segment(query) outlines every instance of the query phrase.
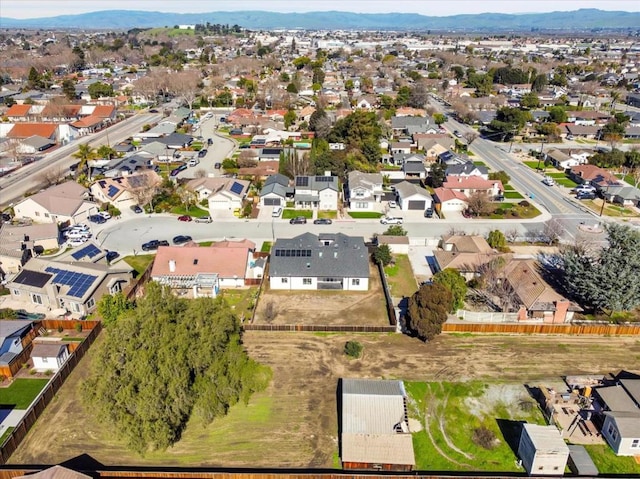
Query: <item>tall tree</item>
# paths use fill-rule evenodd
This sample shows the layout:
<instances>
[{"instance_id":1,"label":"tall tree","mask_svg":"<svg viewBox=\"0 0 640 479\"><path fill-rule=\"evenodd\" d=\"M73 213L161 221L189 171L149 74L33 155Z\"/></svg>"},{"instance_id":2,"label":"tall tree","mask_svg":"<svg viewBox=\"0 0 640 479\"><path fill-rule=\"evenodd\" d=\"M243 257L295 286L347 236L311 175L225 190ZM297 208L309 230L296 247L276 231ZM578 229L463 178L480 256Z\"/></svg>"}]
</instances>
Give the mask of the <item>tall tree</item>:
<instances>
[{"instance_id":1,"label":"tall tree","mask_svg":"<svg viewBox=\"0 0 640 479\"><path fill-rule=\"evenodd\" d=\"M440 271L433 276L433 282L444 286L452 293L452 303L451 312L453 313L457 310L463 308L467 290L467 283L458 270L450 268L445 268L444 270Z\"/></svg>"},{"instance_id":2,"label":"tall tree","mask_svg":"<svg viewBox=\"0 0 640 479\"><path fill-rule=\"evenodd\" d=\"M407 322L406 326L410 332L422 340L427 342L442 332L442 324L447 320L447 313L451 310L453 303L453 298L451 293L443 284L434 283L422 285L418 291L409 298L408 307L406 316Z\"/></svg>"},{"instance_id":3,"label":"tall tree","mask_svg":"<svg viewBox=\"0 0 640 479\"><path fill-rule=\"evenodd\" d=\"M607 245L598 253L579 244L565 248L561 254L564 266L564 281L566 290L573 294L586 305L607 313L632 310L640 305L640 237L640 233L627 226L613 223L606 226L608 241Z\"/></svg>"}]
</instances>

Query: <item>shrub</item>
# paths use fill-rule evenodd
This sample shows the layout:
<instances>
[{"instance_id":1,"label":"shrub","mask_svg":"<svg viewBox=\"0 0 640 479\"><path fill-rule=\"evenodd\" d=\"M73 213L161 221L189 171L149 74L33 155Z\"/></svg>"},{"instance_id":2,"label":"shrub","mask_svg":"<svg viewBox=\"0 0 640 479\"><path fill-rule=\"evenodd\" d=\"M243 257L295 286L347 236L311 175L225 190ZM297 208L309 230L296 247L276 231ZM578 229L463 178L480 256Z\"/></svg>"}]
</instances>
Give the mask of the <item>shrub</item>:
<instances>
[{"instance_id":1,"label":"shrub","mask_svg":"<svg viewBox=\"0 0 640 479\"><path fill-rule=\"evenodd\" d=\"M493 449L497 445L497 441L494 432L487 428L483 426L475 429L472 436L472 439L474 443L485 449Z\"/></svg>"},{"instance_id":2,"label":"shrub","mask_svg":"<svg viewBox=\"0 0 640 479\"><path fill-rule=\"evenodd\" d=\"M75 328L76 332L82 332L83 328L81 323L79 321L77 324L76 322Z\"/></svg>"},{"instance_id":3,"label":"shrub","mask_svg":"<svg viewBox=\"0 0 640 479\"><path fill-rule=\"evenodd\" d=\"M58 333L62 333L64 330L65 329L61 326L57 326L59 327L57 329Z\"/></svg>"},{"instance_id":4,"label":"shrub","mask_svg":"<svg viewBox=\"0 0 640 479\"><path fill-rule=\"evenodd\" d=\"M29 372L30 375L34 375L38 372L34 369L31 369Z\"/></svg>"},{"instance_id":5,"label":"shrub","mask_svg":"<svg viewBox=\"0 0 640 479\"><path fill-rule=\"evenodd\" d=\"M17 313L15 310L7 308L3 308L5 309L0 309L0 319L13 319L17 318Z\"/></svg>"},{"instance_id":6,"label":"shrub","mask_svg":"<svg viewBox=\"0 0 640 479\"><path fill-rule=\"evenodd\" d=\"M360 358L362 354L363 348L362 344L356 341L346 341L344 349L344 353L348 356L352 358Z\"/></svg>"},{"instance_id":7,"label":"shrub","mask_svg":"<svg viewBox=\"0 0 640 479\"><path fill-rule=\"evenodd\" d=\"M45 376L51 376L53 373L53 371L51 370L47 370L44 372Z\"/></svg>"},{"instance_id":8,"label":"shrub","mask_svg":"<svg viewBox=\"0 0 640 479\"><path fill-rule=\"evenodd\" d=\"M524 208L530 207L532 205L526 200L524 200L520 202L519 201L518 205Z\"/></svg>"}]
</instances>

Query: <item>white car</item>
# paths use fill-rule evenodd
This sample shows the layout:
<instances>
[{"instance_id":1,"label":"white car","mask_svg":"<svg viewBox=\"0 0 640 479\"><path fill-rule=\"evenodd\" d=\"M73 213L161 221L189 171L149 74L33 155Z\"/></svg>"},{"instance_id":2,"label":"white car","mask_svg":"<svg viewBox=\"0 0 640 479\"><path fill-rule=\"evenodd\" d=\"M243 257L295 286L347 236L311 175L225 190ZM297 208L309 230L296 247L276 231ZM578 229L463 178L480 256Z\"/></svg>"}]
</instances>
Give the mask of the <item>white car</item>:
<instances>
[{"instance_id":1,"label":"white car","mask_svg":"<svg viewBox=\"0 0 640 479\"><path fill-rule=\"evenodd\" d=\"M553 186L555 185L555 181L553 178L546 176L543 181L544 184L548 186Z\"/></svg>"},{"instance_id":2,"label":"white car","mask_svg":"<svg viewBox=\"0 0 640 479\"><path fill-rule=\"evenodd\" d=\"M75 247L76 247L80 246L90 239L86 237L82 237L80 238L69 239L67 242L68 246Z\"/></svg>"},{"instance_id":3,"label":"white car","mask_svg":"<svg viewBox=\"0 0 640 479\"><path fill-rule=\"evenodd\" d=\"M71 231L75 230L79 231L83 231L87 232L91 230L90 229L88 225L84 224L78 224L68 228L66 231Z\"/></svg>"},{"instance_id":4,"label":"white car","mask_svg":"<svg viewBox=\"0 0 640 479\"><path fill-rule=\"evenodd\" d=\"M70 230L72 231L67 231L64 236L68 239L74 239L87 238L91 237L91 233L83 231L75 230Z\"/></svg>"},{"instance_id":5,"label":"white car","mask_svg":"<svg viewBox=\"0 0 640 479\"><path fill-rule=\"evenodd\" d=\"M391 224L403 224L403 219L399 217L390 217L389 216L381 218L380 223L384 225Z\"/></svg>"},{"instance_id":6,"label":"white car","mask_svg":"<svg viewBox=\"0 0 640 479\"><path fill-rule=\"evenodd\" d=\"M391 208L396 208L397 206L396 202L394 201L389 201L388 203L388 207Z\"/></svg>"},{"instance_id":7,"label":"white car","mask_svg":"<svg viewBox=\"0 0 640 479\"><path fill-rule=\"evenodd\" d=\"M102 217L106 220L112 219L111 218L111 214L106 211L100 211L99 213L98 211L98 215Z\"/></svg>"}]
</instances>

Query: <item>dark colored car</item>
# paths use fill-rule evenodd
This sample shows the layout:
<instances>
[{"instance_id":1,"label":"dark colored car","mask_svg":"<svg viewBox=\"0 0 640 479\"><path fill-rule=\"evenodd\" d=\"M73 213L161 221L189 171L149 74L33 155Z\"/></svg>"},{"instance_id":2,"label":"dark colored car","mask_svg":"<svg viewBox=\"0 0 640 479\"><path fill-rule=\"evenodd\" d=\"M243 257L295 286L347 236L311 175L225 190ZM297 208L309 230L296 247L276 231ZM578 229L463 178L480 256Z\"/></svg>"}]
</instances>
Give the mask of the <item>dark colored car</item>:
<instances>
[{"instance_id":1,"label":"dark colored car","mask_svg":"<svg viewBox=\"0 0 640 479\"><path fill-rule=\"evenodd\" d=\"M149 251L157 249L160 245L160 241L158 240L152 240L142 245L142 250L145 251Z\"/></svg>"},{"instance_id":2,"label":"dark colored car","mask_svg":"<svg viewBox=\"0 0 640 479\"><path fill-rule=\"evenodd\" d=\"M109 263L110 262L119 256L119 253L115 251L107 251L106 255L106 259Z\"/></svg>"},{"instance_id":3,"label":"dark colored car","mask_svg":"<svg viewBox=\"0 0 640 479\"><path fill-rule=\"evenodd\" d=\"M175 168L170 172L170 176L177 176L180 172L185 170L188 168L186 164L183 164Z\"/></svg>"},{"instance_id":4,"label":"dark colored car","mask_svg":"<svg viewBox=\"0 0 640 479\"><path fill-rule=\"evenodd\" d=\"M90 222L101 224L106 223L107 219L100 215L90 215L88 218Z\"/></svg>"},{"instance_id":5,"label":"dark colored car","mask_svg":"<svg viewBox=\"0 0 640 479\"><path fill-rule=\"evenodd\" d=\"M596 194L593 192L584 191L586 192L581 192L577 193L576 198L576 199L581 200L591 200L596 198Z\"/></svg>"},{"instance_id":6,"label":"dark colored car","mask_svg":"<svg viewBox=\"0 0 640 479\"><path fill-rule=\"evenodd\" d=\"M157 113L160 112L156 109L150 109L149 112L152 113Z\"/></svg>"},{"instance_id":7,"label":"dark colored car","mask_svg":"<svg viewBox=\"0 0 640 479\"><path fill-rule=\"evenodd\" d=\"M192 217L188 215L183 215L178 217L178 220L184 222L190 222L192 221Z\"/></svg>"},{"instance_id":8,"label":"dark colored car","mask_svg":"<svg viewBox=\"0 0 640 479\"><path fill-rule=\"evenodd\" d=\"M433 208L427 208L424 213L424 217L428 218L432 218L434 213L434 212Z\"/></svg>"},{"instance_id":9,"label":"dark colored car","mask_svg":"<svg viewBox=\"0 0 640 479\"><path fill-rule=\"evenodd\" d=\"M222 163L217 162L219 163L215 163L214 168L216 169L220 169L222 165L220 164Z\"/></svg>"},{"instance_id":10,"label":"dark colored car","mask_svg":"<svg viewBox=\"0 0 640 479\"><path fill-rule=\"evenodd\" d=\"M293 218L290 220L290 224L306 224L307 222L307 221L306 217L302 216L298 216L298 217Z\"/></svg>"},{"instance_id":11,"label":"dark colored car","mask_svg":"<svg viewBox=\"0 0 640 479\"><path fill-rule=\"evenodd\" d=\"M209 146L213 144L213 140L214 139L210 138L207 141L207 143Z\"/></svg>"},{"instance_id":12,"label":"dark colored car","mask_svg":"<svg viewBox=\"0 0 640 479\"><path fill-rule=\"evenodd\" d=\"M179 235L174 237L172 241L175 245L179 245L184 244L192 240L192 237L187 235Z\"/></svg>"},{"instance_id":13,"label":"dark colored car","mask_svg":"<svg viewBox=\"0 0 640 479\"><path fill-rule=\"evenodd\" d=\"M138 205L135 205L131 206L131 209L134 213L139 214L143 212L143 209Z\"/></svg>"},{"instance_id":14,"label":"dark colored car","mask_svg":"<svg viewBox=\"0 0 640 479\"><path fill-rule=\"evenodd\" d=\"M321 218L313 221L314 224L319 225L328 225L332 224L332 220L331 219Z\"/></svg>"},{"instance_id":15,"label":"dark colored car","mask_svg":"<svg viewBox=\"0 0 640 479\"><path fill-rule=\"evenodd\" d=\"M205 157L208 151L207 149L203 149L198 152L198 157L201 158Z\"/></svg>"}]
</instances>

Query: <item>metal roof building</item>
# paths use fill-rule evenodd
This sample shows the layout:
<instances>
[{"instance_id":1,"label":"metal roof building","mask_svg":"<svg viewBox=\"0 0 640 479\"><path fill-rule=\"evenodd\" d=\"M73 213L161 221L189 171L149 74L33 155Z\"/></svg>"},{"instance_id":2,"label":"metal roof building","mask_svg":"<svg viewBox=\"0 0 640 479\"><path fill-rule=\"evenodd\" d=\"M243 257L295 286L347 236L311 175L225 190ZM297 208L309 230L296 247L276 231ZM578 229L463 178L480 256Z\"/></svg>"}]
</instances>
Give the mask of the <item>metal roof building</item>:
<instances>
[{"instance_id":1,"label":"metal roof building","mask_svg":"<svg viewBox=\"0 0 640 479\"><path fill-rule=\"evenodd\" d=\"M341 456L343 467L347 469L396 470L409 471L415 464L415 460L411 435L409 430L405 404L406 394L402 381L388 380L342 379L342 411Z\"/></svg>"}]
</instances>

